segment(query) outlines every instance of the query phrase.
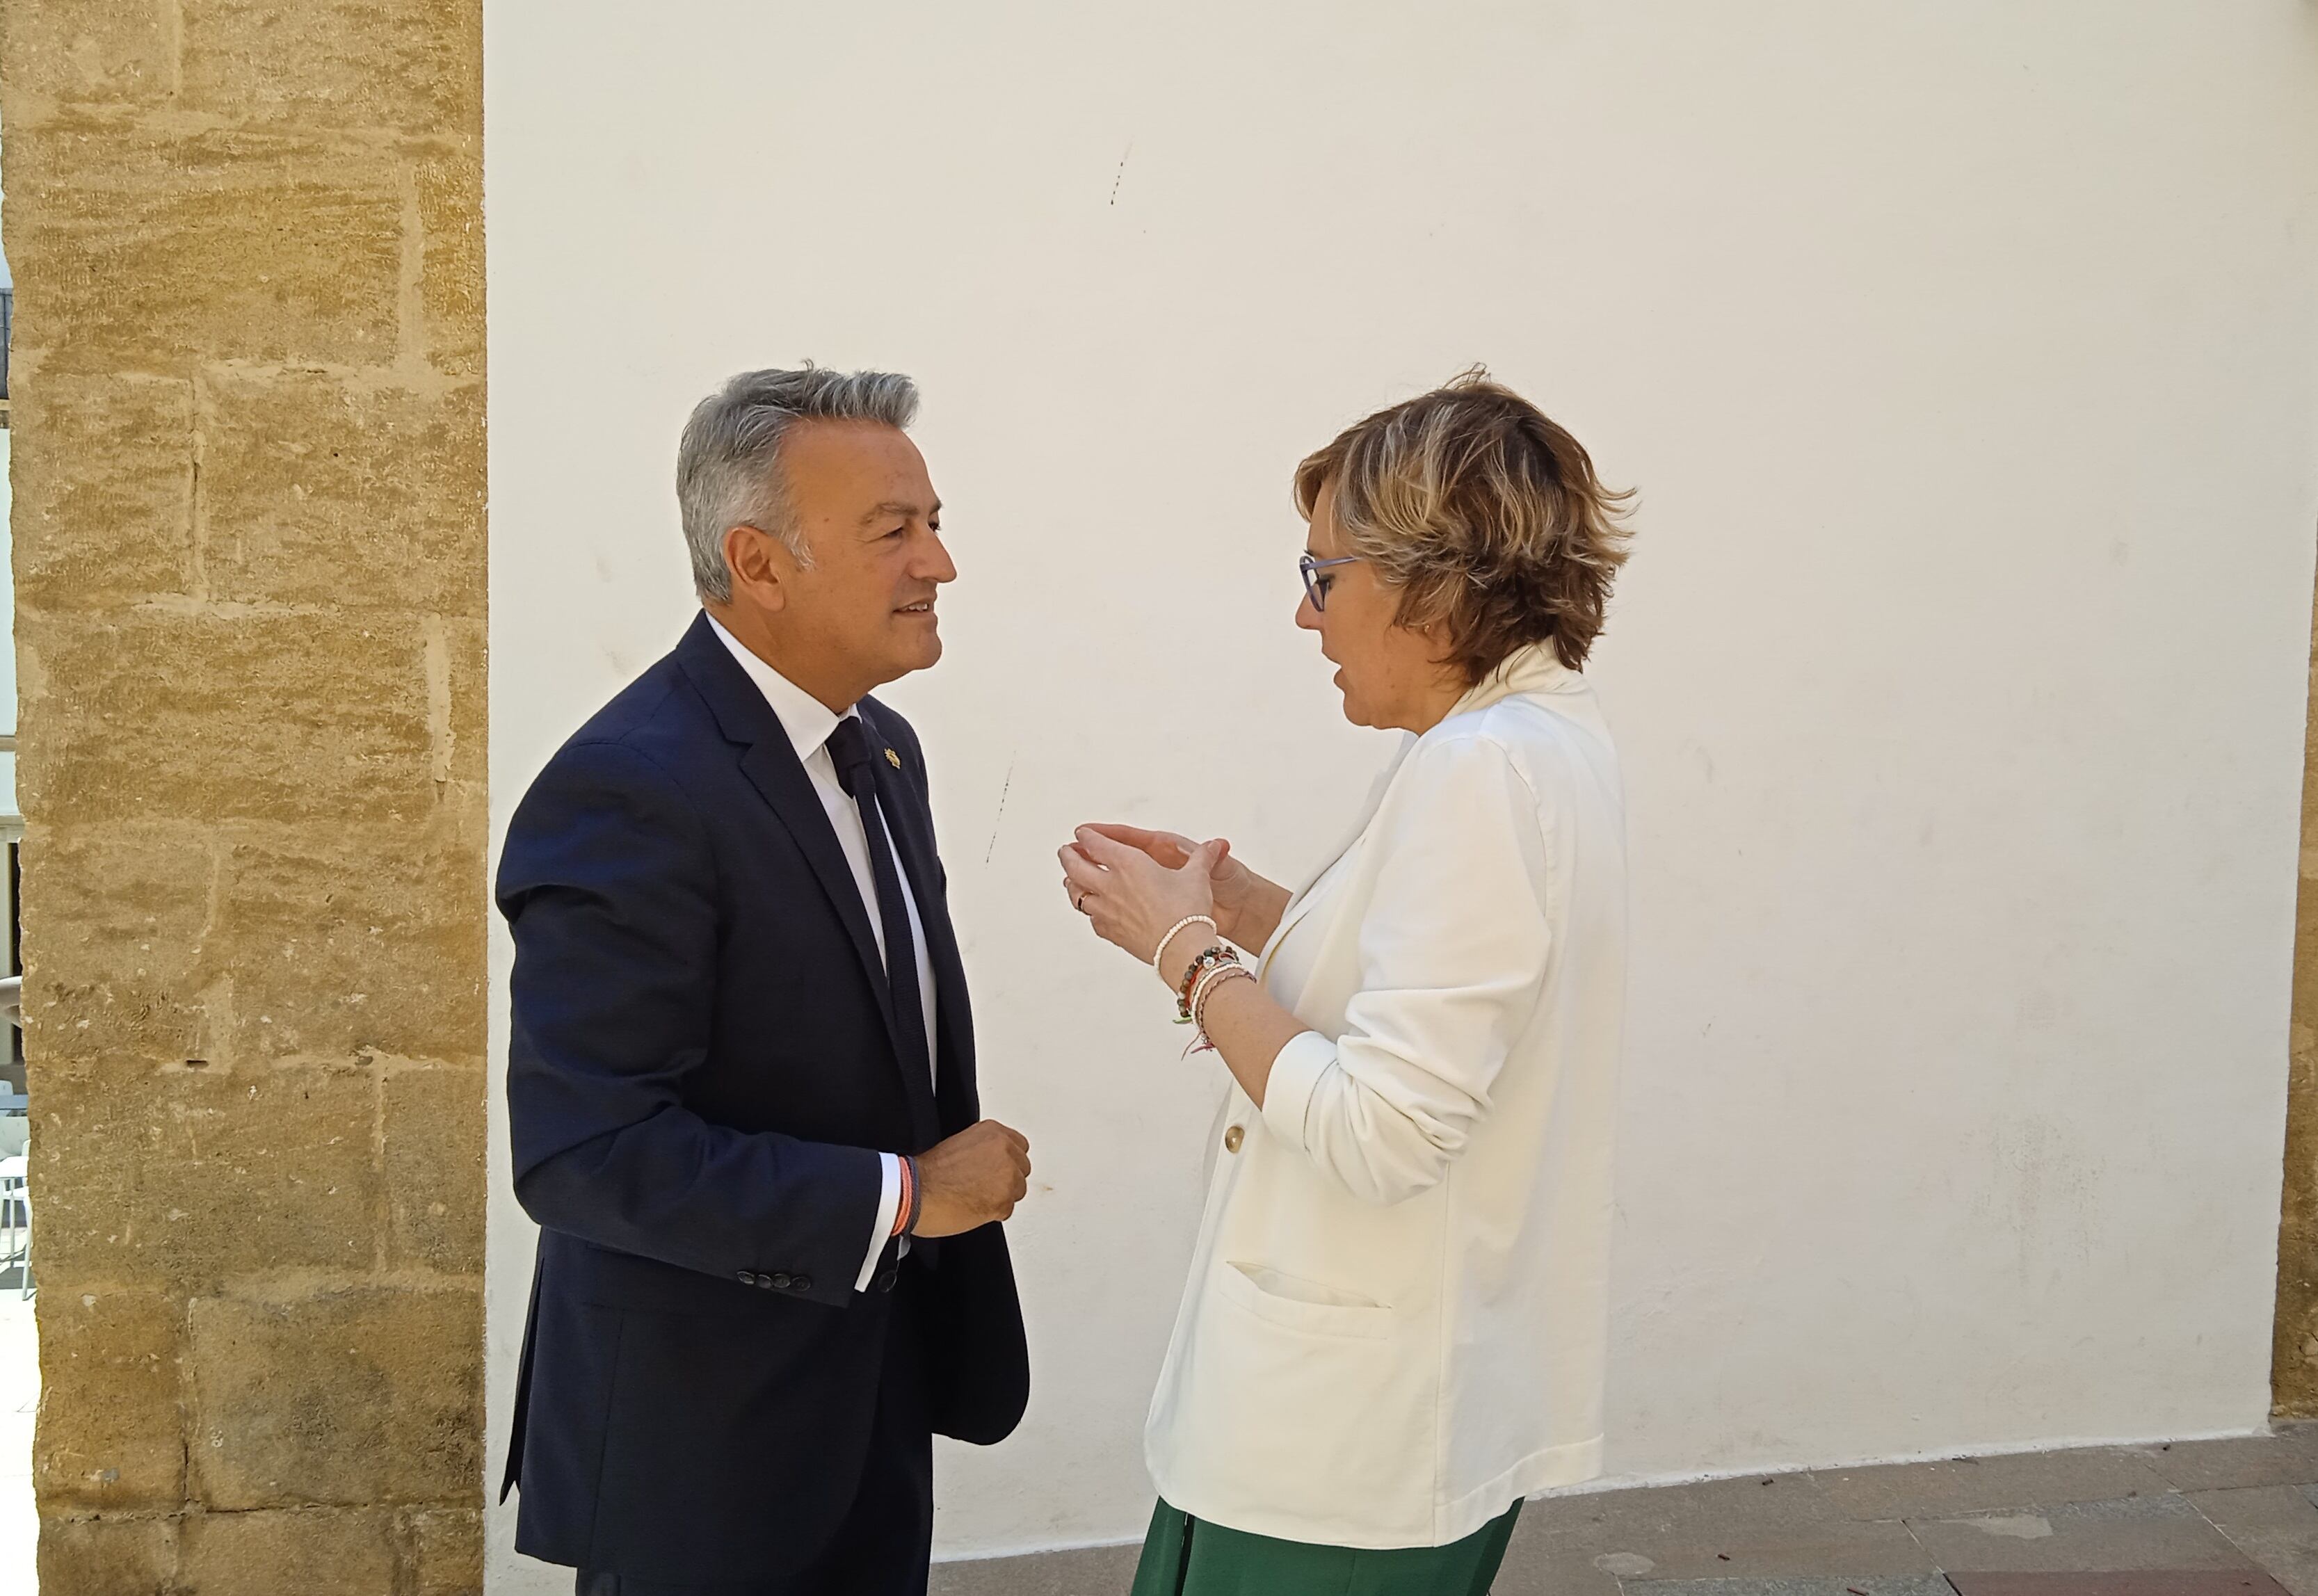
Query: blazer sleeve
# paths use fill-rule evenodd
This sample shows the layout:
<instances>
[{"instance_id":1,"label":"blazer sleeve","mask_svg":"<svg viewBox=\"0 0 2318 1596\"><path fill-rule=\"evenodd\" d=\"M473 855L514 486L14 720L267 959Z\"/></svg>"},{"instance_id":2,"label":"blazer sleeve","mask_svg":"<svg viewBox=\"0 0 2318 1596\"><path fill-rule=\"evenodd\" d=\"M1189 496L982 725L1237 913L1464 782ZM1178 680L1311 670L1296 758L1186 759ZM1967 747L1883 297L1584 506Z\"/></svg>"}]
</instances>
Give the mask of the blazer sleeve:
<instances>
[{"instance_id":1,"label":"blazer sleeve","mask_svg":"<svg viewBox=\"0 0 2318 1596\"><path fill-rule=\"evenodd\" d=\"M714 858L705 826L682 787L645 754L606 741L567 746L535 783L509 824L497 892L516 943L508 1089L516 1196L537 1223L608 1248L723 1277L789 1276L791 1295L835 1305L849 1302L880 1197L883 1169L876 1152L716 1125L685 1107L681 1085L709 1053L719 934Z\"/></svg>"},{"instance_id":2,"label":"blazer sleeve","mask_svg":"<svg viewBox=\"0 0 2318 1596\"><path fill-rule=\"evenodd\" d=\"M1551 941L1542 805L1502 745L1484 736L1465 736L1415 750L1388 828L1373 843L1382 850L1372 897L1358 931L1359 989L1345 1009L1345 1032L1334 1040L1307 1030L1286 1045L1272 1063L1262 1108L1266 1123L1356 1197L1383 1206L1403 1201L1439 1183L1489 1107L1492 1085L1543 994Z\"/></svg>"}]
</instances>

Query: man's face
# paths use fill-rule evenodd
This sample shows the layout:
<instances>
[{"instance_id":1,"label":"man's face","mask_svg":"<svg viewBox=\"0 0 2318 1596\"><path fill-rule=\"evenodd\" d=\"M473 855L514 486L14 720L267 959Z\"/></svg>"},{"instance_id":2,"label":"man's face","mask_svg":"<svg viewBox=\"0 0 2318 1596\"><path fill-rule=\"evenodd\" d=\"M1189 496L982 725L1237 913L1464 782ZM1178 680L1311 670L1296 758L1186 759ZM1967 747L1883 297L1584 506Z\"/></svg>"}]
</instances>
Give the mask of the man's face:
<instances>
[{"instance_id":1,"label":"man's face","mask_svg":"<svg viewBox=\"0 0 2318 1596\"><path fill-rule=\"evenodd\" d=\"M809 421L796 426L782 439L781 462L800 532L813 557L810 568L784 570L781 583L787 590L784 624L797 643L839 673L873 687L934 664L943 652L934 604L939 585L956 579L957 570L939 536L939 507L922 456L906 435L897 429L869 422Z\"/></svg>"}]
</instances>

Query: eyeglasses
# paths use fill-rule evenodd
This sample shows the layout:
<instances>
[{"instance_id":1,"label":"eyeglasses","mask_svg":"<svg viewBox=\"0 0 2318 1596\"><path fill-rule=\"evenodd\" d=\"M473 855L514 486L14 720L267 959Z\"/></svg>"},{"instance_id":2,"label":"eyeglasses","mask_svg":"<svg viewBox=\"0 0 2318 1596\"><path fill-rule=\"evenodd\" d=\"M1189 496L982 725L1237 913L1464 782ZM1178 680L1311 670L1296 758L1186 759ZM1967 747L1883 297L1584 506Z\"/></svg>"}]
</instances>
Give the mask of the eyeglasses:
<instances>
[{"instance_id":1,"label":"eyeglasses","mask_svg":"<svg viewBox=\"0 0 2318 1596\"><path fill-rule=\"evenodd\" d=\"M1321 560L1307 553L1299 558L1298 568L1307 595L1316 612L1325 611L1326 597L1334 578L1317 574L1331 568L1358 561L1362 557L1353 556Z\"/></svg>"}]
</instances>

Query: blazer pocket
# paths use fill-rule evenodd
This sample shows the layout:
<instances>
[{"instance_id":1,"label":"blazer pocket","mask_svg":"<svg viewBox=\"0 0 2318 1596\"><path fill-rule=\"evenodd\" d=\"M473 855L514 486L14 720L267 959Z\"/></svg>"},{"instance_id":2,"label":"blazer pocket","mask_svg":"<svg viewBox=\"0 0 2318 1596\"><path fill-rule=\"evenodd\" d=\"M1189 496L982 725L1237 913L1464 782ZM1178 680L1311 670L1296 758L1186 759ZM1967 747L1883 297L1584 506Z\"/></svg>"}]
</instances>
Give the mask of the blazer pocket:
<instances>
[{"instance_id":1,"label":"blazer pocket","mask_svg":"<svg viewBox=\"0 0 2318 1596\"><path fill-rule=\"evenodd\" d=\"M1219 1272L1219 1295L1256 1317L1282 1327L1311 1333L1366 1339L1383 1339L1389 1334L1393 1312L1387 1306L1334 1287L1290 1276L1263 1265L1234 1260L1226 1262Z\"/></svg>"}]
</instances>

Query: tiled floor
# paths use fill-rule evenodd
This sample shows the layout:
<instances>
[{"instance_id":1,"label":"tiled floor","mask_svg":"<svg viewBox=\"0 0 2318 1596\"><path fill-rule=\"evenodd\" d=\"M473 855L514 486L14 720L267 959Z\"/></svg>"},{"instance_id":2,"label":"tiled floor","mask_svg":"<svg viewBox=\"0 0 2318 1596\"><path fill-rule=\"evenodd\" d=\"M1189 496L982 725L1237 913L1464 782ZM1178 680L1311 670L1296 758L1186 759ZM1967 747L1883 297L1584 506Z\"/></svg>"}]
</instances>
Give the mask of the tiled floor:
<instances>
[{"instance_id":1,"label":"tiled floor","mask_svg":"<svg viewBox=\"0 0 2318 1596\"><path fill-rule=\"evenodd\" d=\"M2242 1439L2088 1449L1747 1478L1559 1497L1526 1507L1494 1596L2318 1596L2318 1423ZM1126 1546L938 1567L934 1596L1124 1596L1137 1549Z\"/></svg>"},{"instance_id":2,"label":"tiled floor","mask_svg":"<svg viewBox=\"0 0 2318 1596\"><path fill-rule=\"evenodd\" d=\"M1559 1497L1526 1507L1494 1596L2318 1596L2318 1423L2243 1439L2078 1450L1738 1479ZM0 1289L0 1596L33 1596L36 1542L29 1459L39 1384L31 1304ZM937 1566L932 1596L1125 1596L1138 1549L1131 1545Z\"/></svg>"}]
</instances>

